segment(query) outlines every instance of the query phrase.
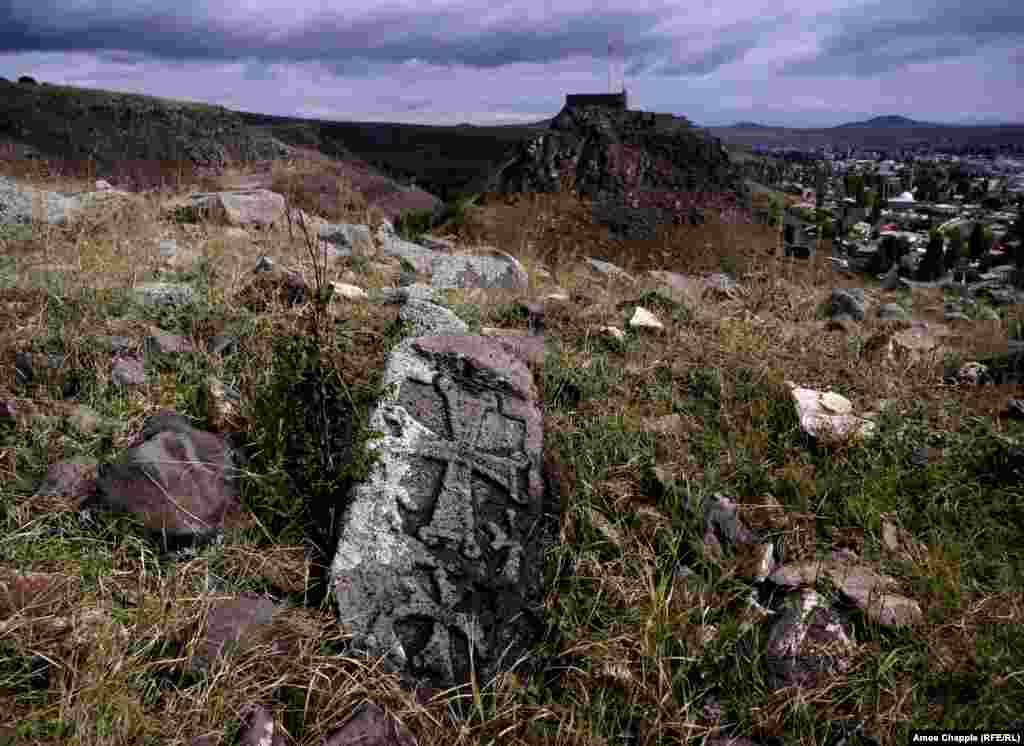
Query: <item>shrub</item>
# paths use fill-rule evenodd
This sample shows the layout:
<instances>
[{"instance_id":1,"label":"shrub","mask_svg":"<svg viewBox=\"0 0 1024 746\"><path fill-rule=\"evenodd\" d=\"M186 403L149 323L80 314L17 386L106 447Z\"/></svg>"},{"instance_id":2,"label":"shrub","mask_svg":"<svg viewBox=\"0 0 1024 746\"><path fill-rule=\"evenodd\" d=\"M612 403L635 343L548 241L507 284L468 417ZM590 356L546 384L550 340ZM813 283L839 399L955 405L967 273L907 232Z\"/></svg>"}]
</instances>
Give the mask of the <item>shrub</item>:
<instances>
[{"instance_id":1,"label":"shrub","mask_svg":"<svg viewBox=\"0 0 1024 746\"><path fill-rule=\"evenodd\" d=\"M395 230L398 236L406 240L416 240L429 231L433 226L433 212L429 210L409 210L402 213L395 221Z\"/></svg>"}]
</instances>

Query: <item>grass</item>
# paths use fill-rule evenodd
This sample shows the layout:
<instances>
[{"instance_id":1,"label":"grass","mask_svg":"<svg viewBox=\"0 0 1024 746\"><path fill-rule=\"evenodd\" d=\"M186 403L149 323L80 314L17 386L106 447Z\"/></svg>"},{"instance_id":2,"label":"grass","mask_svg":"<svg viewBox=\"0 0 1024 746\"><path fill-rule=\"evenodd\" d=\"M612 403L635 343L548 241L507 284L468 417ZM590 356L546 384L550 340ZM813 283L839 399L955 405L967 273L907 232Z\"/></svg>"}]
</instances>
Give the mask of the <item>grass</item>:
<instances>
[{"instance_id":1,"label":"grass","mask_svg":"<svg viewBox=\"0 0 1024 746\"><path fill-rule=\"evenodd\" d=\"M940 323L944 298L938 290L885 294L870 280L836 275L824 259L789 260L770 253L778 237L768 228L709 223L664 229L656 240L623 244L590 223L588 205L571 194L523 196L516 205L486 196L456 215L461 244L498 246L518 256L532 276L530 292L448 291L447 303L472 326L527 327L520 301L534 301L560 286L573 301L547 307L548 361L534 371L543 398L546 453L559 467L562 500L561 541L546 560L547 605L553 632L521 670L422 702L368 662L348 657L323 580L331 539L309 530L324 523L323 506L360 474L358 459L318 483L303 476L329 466L316 445L282 437L313 416L293 405L317 395L358 419L379 391L378 374L399 330L394 307L335 300L252 312L236 300L260 253L324 286L351 270L368 290L394 282L402 268L367 249L349 260L326 266L302 225L280 226L238 242L216 223L177 221L170 206L188 190L106 203L65 228L34 226L0 240L0 395L35 416L0 426L0 571L54 572L67 581L43 606L0 619L0 743L185 744L203 733L233 744L242 704L268 702L294 744L319 744L356 704L370 698L400 718L424 746L462 744L615 744L695 743L721 732L808 746L835 742L835 722L854 717L880 743L904 743L911 728L1008 727L1024 698L1024 653L1017 641L1024 616L1024 512L1018 455L1006 439L1020 439L1022 427L1003 413L1015 386L942 386L943 355L897 363L867 357L864 342L885 327L871 317L850 333L827 332L815 312L832 287L863 286L870 303L896 300L930 323ZM218 542L169 560L125 518L99 517L83 523L74 496L32 497L48 466L59 460L105 461L127 447L148 414L171 405L200 427L212 427L205 386L212 376L242 393L238 429L257 453L242 473L244 510ZM722 558L704 552L701 500L718 491L736 500L742 519L795 561L842 545L895 579L925 612L919 629L892 631L851 609L852 667L810 689L770 690L764 661L769 626L751 614L741 552L726 547ZM298 646L289 659L266 655L266 645L238 652L201 675L182 671L204 615L217 597L212 579L231 593L268 591L291 605L274 630ZM842 392L863 412L887 400L875 440L861 446L813 448L801 436L785 380ZM375 213L325 163L275 165L274 186L311 216L373 223ZM127 393L111 385L100 335L144 337L151 325L191 337L199 352L147 359L148 384ZM596 278L577 260L600 255L639 277L649 268L688 273L734 270L743 291L731 299ZM995 353L1020 321L1013 309L1000 319L951 329L944 353L966 362ZM129 289L154 277L194 282L201 300L185 312L138 306ZM60 371L24 388L13 379L14 352L62 353L78 372L72 400ZM621 345L596 332L604 324L622 327L637 304L660 316L664 334L629 333ZM234 356L209 356L201 343L213 333L235 333L243 342ZM72 416L82 404L109 424L92 429ZM156 248L167 237L178 241L178 256L168 265ZM887 524L904 532L896 552L881 542ZM70 192L58 177L40 175L33 185ZM913 458L921 447L937 455L922 467ZM673 428L655 433L652 421L675 417ZM831 600L837 592L824 581L815 588ZM372 434L339 434L359 442Z\"/></svg>"}]
</instances>

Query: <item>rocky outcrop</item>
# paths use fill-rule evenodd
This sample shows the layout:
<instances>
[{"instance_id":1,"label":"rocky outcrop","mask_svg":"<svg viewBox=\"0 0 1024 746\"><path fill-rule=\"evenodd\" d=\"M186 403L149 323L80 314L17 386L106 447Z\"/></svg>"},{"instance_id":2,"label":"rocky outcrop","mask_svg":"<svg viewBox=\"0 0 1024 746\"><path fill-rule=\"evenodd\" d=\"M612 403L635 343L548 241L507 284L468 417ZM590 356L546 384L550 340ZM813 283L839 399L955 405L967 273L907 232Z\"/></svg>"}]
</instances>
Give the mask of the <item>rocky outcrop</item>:
<instances>
[{"instance_id":1,"label":"rocky outcrop","mask_svg":"<svg viewBox=\"0 0 1024 746\"><path fill-rule=\"evenodd\" d=\"M492 177L488 190L500 192L558 192L567 181L583 195L593 198L614 223L611 206L623 206L645 215L651 226L664 222L697 222L699 207L745 208L750 197L740 172L719 140L690 125L685 118L592 106L565 107L553 121L549 130L521 142ZM650 226L643 226L641 232L650 233Z\"/></svg>"}]
</instances>

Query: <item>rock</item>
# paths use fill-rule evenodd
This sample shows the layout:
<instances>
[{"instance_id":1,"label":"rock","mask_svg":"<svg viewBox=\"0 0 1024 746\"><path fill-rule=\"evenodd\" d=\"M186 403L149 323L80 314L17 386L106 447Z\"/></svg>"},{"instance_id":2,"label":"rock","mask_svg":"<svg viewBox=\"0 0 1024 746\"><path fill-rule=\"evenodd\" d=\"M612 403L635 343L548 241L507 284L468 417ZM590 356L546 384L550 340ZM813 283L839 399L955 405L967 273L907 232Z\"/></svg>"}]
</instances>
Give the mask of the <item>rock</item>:
<instances>
[{"instance_id":1,"label":"rock","mask_svg":"<svg viewBox=\"0 0 1024 746\"><path fill-rule=\"evenodd\" d=\"M561 303L569 303L571 300L570 296L564 292L553 292L543 297L544 302Z\"/></svg>"},{"instance_id":2,"label":"rock","mask_svg":"<svg viewBox=\"0 0 1024 746\"><path fill-rule=\"evenodd\" d=\"M1018 399L1010 399L1007 406L1007 414L1015 419L1024 419L1024 400Z\"/></svg>"},{"instance_id":3,"label":"rock","mask_svg":"<svg viewBox=\"0 0 1024 746\"><path fill-rule=\"evenodd\" d=\"M403 306L399 312L399 319L409 325L409 336L419 336L431 334L458 334L467 333L469 329L468 325L449 309L443 307L425 300L409 299Z\"/></svg>"},{"instance_id":4,"label":"rock","mask_svg":"<svg viewBox=\"0 0 1024 746\"><path fill-rule=\"evenodd\" d=\"M330 244L335 250L335 256L350 256L354 253L366 255L374 252L374 247L369 226L364 225L343 223L339 224L327 223L319 226L318 233L319 239Z\"/></svg>"},{"instance_id":5,"label":"rock","mask_svg":"<svg viewBox=\"0 0 1024 746\"><path fill-rule=\"evenodd\" d=\"M815 438L823 436L845 438L855 435L865 438L872 436L875 427L874 423L864 418L852 414L852 405L846 398L832 392L821 392L790 383L791 393L795 404L802 429L808 435Z\"/></svg>"},{"instance_id":6,"label":"rock","mask_svg":"<svg viewBox=\"0 0 1024 746\"><path fill-rule=\"evenodd\" d=\"M903 286L901 282L900 283L899 267L894 263L881 281L881 285L882 289L890 291L896 290Z\"/></svg>"},{"instance_id":7,"label":"rock","mask_svg":"<svg viewBox=\"0 0 1024 746\"><path fill-rule=\"evenodd\" d=\"M697 283L697 279L691 276L663 270L652 270L648 272L648 276L655 281L660 284L668 287L674 296L678 293L683 294L693 290Z\"/></svg>"},{"instance_id":8,"label":"rock","mask_svg":"<svg viewBox=\"0 0 1024 746\"><path fill-rule=\"evenodd\" d=\"M634 277L616 265L605 261L593 258L586 258L585 260L588 266L599 274L609 278L631 283L637 282Z\"/></svg>"},{"instance_id":9,"label":"rock","mask_svg":"<svg viewBox=\"0 0 1024 746\"><path fill-rule=\"evenodd\" d=\"M880 575L870 568L858 562L855 556L835 551L824 559L785 564L774 571L768 579L774 584L788 587L813 586L819 577L827 576L837 588L873 620L880 624L888 626L909 625L915 624L923 618L923 613L916 602L892 592L895 582L892 578Z\"/></svg>"},{"instance_id":10,"label":"rock","mask_svg":"<svg viewBox=\"0 0 1024 746\"><path fill-rule=\"evenodd\" d=\"M620 108L567 104L553 120L549 129L522 142L507 162L493 172L487 184L487 192L561 192L564 178L572 182L575 190L593 200L594 218L625 238L649 238L660 222L687 222L693 208L704 204L710 194L718 195L716 203L726 208L745 202L749 195L741 173L720 141L689 124L685 119Z\"/></svg>"},{"instance_id":11,"label":"rock","mask_svg":"<svg viewBox=\"0 0 1024 746\"><path fill-rule=\"evenodd\" d=\"M369 703L360 708L346 724L328 738L325 746L416 746L416 740L405 727L375 704Z\"/></svg>"},{"instance_id":12,"label":"rock","mask_svg":"<svg viewBox=\"0 0 1024 746\"><path fill-rule=\"evenodd\" d=\"M208 342L208 350L211 355L219 355L226 356L234 353L238 351L239 341L237 337L230 335L217 334L210 338Z\"/></svg>"},{"instance_id":13,"label":"rock","mask_svg":"<svg viewBox=\"0 0 1024 746\"><path fill-rule=\"evenodd\" d=\"M952 382L961 384L972 385L977 385L992 382L992 377L988 367L975 361L965 363L954 373Z\"/></svg>"},{"instance_id":14,"label":"rock","mask_svg":"<svg viewBox=\"0 0 1024 746\"><path fill-rule=\"evenodd\" d=\"M857 322L863 321L865 313L864 289L856 288L848 289L833 289L828 304L828 315L835 318L846 316Z\"/></svg>"},{"instance_id":15,"label":"rock","mask_svg":"<svg viewBox=\"0 0 1024 746\"><path fill-rule=\"evenodd\" d=\"M135 386L144 384L146 381L146 376L142 360L132 357L124 357L116 359L113 363L111 373L111 379L115 384L123 386Z\"/></svg>"},{"instance_id":16,"label":"rock","mask_svg":"<svg viewBox=\"0 0 1024 746\"><path fill-rule=\"evenodd\" d=\"M195 302L195 291L191 286L182 284L153 282L155 283L146 283L135 287L134 292L140 303L150 306L182 306L189 305Z\"/></svg>"},{"instance_id":17,"label":"rock","mask_svg":"<svg viewBox=\"0 0 1024 746\"><path fill-rule=\"evenodd\" d=\"M60 601L64 591L72 581L69 577L54 573L30 572L20 572L0 565L0 623L15 614L42 615L48 614L50 605Z\"/></svg>"},{"instance_id":18,"label":"rock","mask_svg":"<svg viewBox=\"0 0 1024 746\"><path fill-rule=\"evenodd\" d=\"M629 323L630 327L639 329L658 330L664 330L664 325L649 310L637 306Z\"/></svg>"},{"instance_id":19,"label":"rock","mask_svg":"<svg viewBox=\"0 0 1024 746\"><path fill-rule=\"evenodd\" d=\"M714 273L704 277L704 296L709 296L716 300L736 299L739 295L739 287L735 279L728 274L720 273Z\"/></svg>"},{"instance_id":20,"label":"rock","mask_svg":"<svg viewBox=\"0 0 1024 746\"><path fill-rule=\"evenodd\" d=\"M557 536L556 507L547 504L541 473L542 421L532 376L525 365L485 337L442 335L406 339L390 354L384 384L393 387L393 397L381 402L372 414L371 427L386 434L372 445L381 457L369 481L355 488L342 522L341 536L331 570L331 584L341 619L350 621L356 649L381 657L405 678L444 687L467 681L470 669L469 644L478 680L486 681L516 660L541 630L544 549Z\"/></svg>"},{"instance_id":21,"label":"rock","mask_svg":"<svg viewBox=\"0 0 1024 746\"><path fill-rule=\"evenodd\" d=\"M847 634L840 616L828 607L824 599L812 589L806 589L786 596L782 612L770 630L767 651L769 686L774 689L785 687L814 687L820 682L822 676L843 672L849 669L855 646Z\"/></svg>"},{"instance_id":22,"label":"rock","mask_svg":"<svg viewBox=\"0 0 1024 746\"><path fill-rule=\"evenodd\" d=\"M170 334L157 329L154 334L147 337L144 344L145 354L149 355L157 353L162 354L178 354L189 353L194 351L191 341L180 335Z\"/></svg>"},{"instance_id":23,"label":"rock","mask_svg":"<svg viewBox=\"0 0 1024 746\"><path fill-rule=\"evenodd\" d=\"M283 196L266 189L244 189L207 193L196 193L189 195L190 206L196 213L212 219L225 221L230 225L243 227L250 225L266 227L285 219L285 201Z\"/></svg>"},{"instance_id":24,"label":"rock","mask_svg":"<svg viewBox=\"0 0 1024 746\"><path fill-rule=\"evenodd\" d=\"M908 314L898 303L886 303L879 307L878 316L879 319L885 321L900 321L909 320Z\"/></svg>"},{"instance_id":25,"label":"rock","mask_svg":"<svg viewBox=\"0 0 1024 746\"><path fill-rule=\"evenodd\" d=\"M241 653L263 642L269 627L279 608L271 599L253 594L246 594L238 597L216 599L211 603L206 618L197 652L191 663L192 669L197 672L209 672L218 660L230 654ZM279 640L274 640L275 652L282 655L285 651L285 645Z\"/></svg>"},{"instance_id":26,"label":"rock","mask_svg":"<svg viewBox=\"0 0 1024 746\"><path fill-rule=\"evenodd\" d=\"M277 732L272 714L263 706L256 704L251 704L244 707L240 716L241 726L238 737L238 746L285 746L286 742L285 737L282 732Z\"/></svg>"},{"instance_id":27,"label":"rock","mask_svg":"<svg viewBox=\"0 0 1024 746\"><path fill-rule=\"evenodd\" d=\"M727 497L717 493L705 500L704 511L705 543L718 544L726 543L734 545L739 544L753 544L756 540L752 532L738 520L736 503Z\"/></svg>"},{"instance_id":28,"label":"rock","mask_svg":"<svg viewBox=\"0 0 1024 746\"><path fill-rule=\"evenodd\" d=\"M435 302L440 296L431 286L420 283L414 283L408 285L395 288L384 288L380 297L382 302L401 305L411 300L418 300L422 301Z\"/></svg>"},{"instance_id":29,"label":"rock","mask_svg":"<svg viewBox=\"0 0 1024 746\"><path fill-rule=\"evenodd\" d=\"M221 437L192 428L187 419L168 409L147 418L141 435L114 463L102 465L97 482L96 504L100 508L132 514L138 518L151 537L179 543L212 537L221 529L226 514L237 505L237 493L235 459L232 449Z\"/></svg>"},{"instance_id":30,"label":"rock","mask_svg":"<svg viewBox=\"0 0 1024 746\"><path fill-rule=\"evenodd\" d=\"M83 461L63 461L52 464L34 493L34 497L84 497L91 496L95 489L95 480L89 475L95 472L96 462L92 459Z\"/></svg>"},{"instance_id":31,"label":"rock","mask_svg":"<svg viewBox=\"0 0 1024 746\"><path fill-rule=\"evenodd\" d=\"M529 280L528 275L520 263L509 255L497 256L484 256L463 254L457 255L443 255L438 256L432 263L432 286L439 289L450 288L500 288L510 290L521 290L527 288Z\"/></svg>"},{"instance_id":32,"label":"rock","mask_svg":"<svg viewBox=\"0 0 1024 746\"><path fill-rule=\"evenodd\" d=\"M113 188L109 182L102 180L97 180L95 183L95 189L98 191L109 190Z\"/></svg>"},{"instance_id":33,"label":"rock","mask_svg":"<svg viewBox=\"0 0 1024 746\"><path fill-rule=\"evenodd\" d=\"M368 298L367 293L361 288L357 286L341 282L331 282L335 297L342 298L348 300L363 300Z\"/></svg>"}]
</instances>

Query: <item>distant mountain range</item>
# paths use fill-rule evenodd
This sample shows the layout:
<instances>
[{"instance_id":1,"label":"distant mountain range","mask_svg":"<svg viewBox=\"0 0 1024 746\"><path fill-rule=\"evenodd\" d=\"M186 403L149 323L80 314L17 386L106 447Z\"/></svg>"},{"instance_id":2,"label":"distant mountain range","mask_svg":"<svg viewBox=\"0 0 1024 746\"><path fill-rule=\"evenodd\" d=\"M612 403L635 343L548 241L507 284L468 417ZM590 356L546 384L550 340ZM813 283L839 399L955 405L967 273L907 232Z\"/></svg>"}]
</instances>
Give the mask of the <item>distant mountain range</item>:
<instances>
[{"instance_id":1,"label":"distant mountain range","mask_svg":"<svg viewBox=\"0 0 1024 746\"><path fill-rule=\"evenodd\" d=\"M966 120L954 123L930 122L922 121L899 115L882 115L863 120L849 122L829 127L800 127L768 125L750 120L739 121L725 127L716 127L716 129L745 130L782 130L805 129L823 130L862 129L893 129L931 127L953 128L962 127L996 127L1015 126L998 120L990 119Z\"/></svg>"},{"instance_id":2,"label":"distant mountain range","mask_svg":"<svg viewBox=\"0 0 1024 746\"><path fill-rule=\"evenodd\" d=\"M836 128L860 128L864 127L879 128L896 128L938 126L949 126L939 124L920 121L897 115L886 115L884 116L877 116L867 120L845 123L837 126Z\"/></svg>"}]
</instances>

